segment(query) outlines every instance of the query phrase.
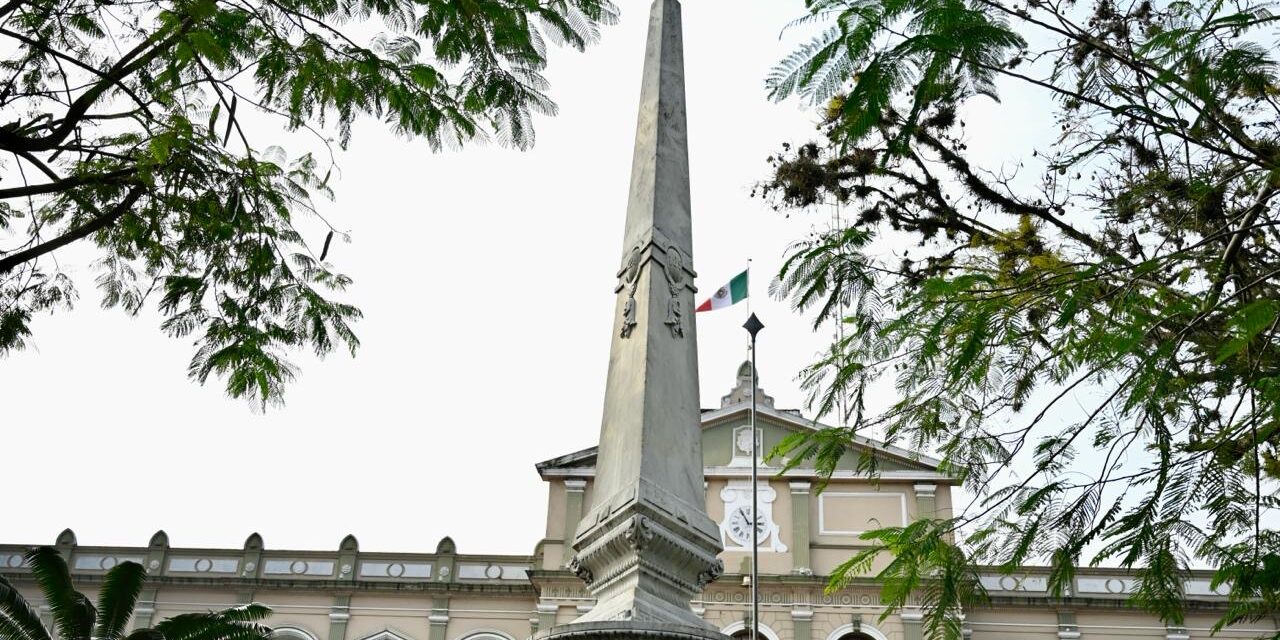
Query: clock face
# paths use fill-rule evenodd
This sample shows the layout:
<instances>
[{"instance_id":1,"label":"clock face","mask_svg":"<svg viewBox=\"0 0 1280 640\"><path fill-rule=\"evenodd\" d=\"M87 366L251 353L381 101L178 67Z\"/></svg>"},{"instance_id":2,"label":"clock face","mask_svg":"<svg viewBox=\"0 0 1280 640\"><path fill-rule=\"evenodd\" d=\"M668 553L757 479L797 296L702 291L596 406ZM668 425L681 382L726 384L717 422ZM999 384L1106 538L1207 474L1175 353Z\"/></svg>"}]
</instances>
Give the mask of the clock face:
<instances>
[{"instance_id":1,"label":"clock face","mask_svg":"<svg viewBox=\"0 0 1280 640\"><path fill-rule=\"evenodd\" d=\"M751 546L751 506L740 506L730 514L729 523L729 532L732 538L741 546ZM766 524L762 516L757 516L755 523L758 539L761 543L767 537L768 531Z\"/></svg>"}]
</instances>

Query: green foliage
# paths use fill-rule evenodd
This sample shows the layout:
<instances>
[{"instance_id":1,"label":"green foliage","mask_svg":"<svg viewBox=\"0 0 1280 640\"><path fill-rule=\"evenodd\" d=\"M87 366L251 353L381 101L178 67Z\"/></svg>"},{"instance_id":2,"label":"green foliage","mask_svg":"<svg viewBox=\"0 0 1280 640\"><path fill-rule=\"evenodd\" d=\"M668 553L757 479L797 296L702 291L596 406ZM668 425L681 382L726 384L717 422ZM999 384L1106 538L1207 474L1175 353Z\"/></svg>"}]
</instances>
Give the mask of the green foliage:
<instances>
[{"instance_id":1,"label":"green foliage","mask_svg":"<svg viewBox=\"0 0 1280 640\"><path fill-rule=\"evenodd\" d=\"M48 640L54 636L67 640L92 640L122 637L144 585L147 574L140 564L129 561L113 566L104 576L96 608L87 597L74 589L66 562L58 551L51 547L37 547L26 553L25 563L34 576L54 620L54 629L46 628L35 611L8 580L0 575L0 640ZM266 640L272 631L259 623L270 615L270 609L260 604L253 603L216 611L181 615L161 621L152 629L138 629L126 636L134 640Z\"/></svg>"},{"instance_id":2,"label":"green foliage","mask_svg":"<svg viewBox=\"0 0 1280 640\"><path fill-rule=\"evenodd\" d=\"M923 624L926 638L952 638L961 636L961 618L956 615L963 607L982 601L987 596L978 581L976 572L963 551L952 540L953 521L922 519L903 527L890 527L867 532L860 537L870 544L832 572L828 592L844 588L852 579L870 571L877 560L888 558L888 563L876 574L882 584L881 597L884 602L903 602L917 594L924 614ZM880 620L887 618L892 611L886 610Z\"/></svg>"},{"instance_id":3,"label":"green foliage","mask_svg":"<svg viewBox=\"0 0 1280 640\"><path fill-rule=\"evenodd\" d=\"M610 0L357 0L349 3L332 0L161 0L127 3L37 1L0 3L0 38L8 42L0 105L14 120L0 127L0 150L13 185L0 193L0 356L28 344L33 315L71 306L78 292L49 254L78 240L93 244L102 303L135 314L152 302L164 314L163 331L197 343L188 373L195 381L224 377L228 393L264 404L279 401L285 384L296 374L287 354L307 348L322 356L338 348L354 353L360 343L351 329L361 312L336 298L351 282L326 260L336 228L316 214L312 198L329 196L333 166L306 153L287 162L282 150L253 141L244 118L273 119L284 129L311 132L320 144L347 147L356 118L372 116L404 136L423 139L434 149L491 137L520 149L533 145L532 117L556 112L544 76L548 42L581 50L597 39L599 26L616 20ZM306 228L329 231L319 256L301 235ZM381 31L362 45L355 34L371 29Z\"/></svg>"},{"instance_id":4,"label":"green foliage","mask_svg":"<svg viewBox=\"0 0 1280 640\"><path fill-rule=\"evenodd\" d=\"M768 83L775 99L797 94L824 109L826 142L784 146L760 192L779 208L802 209L835 203L846 222L795 244L773 288L799 311L843 325L840 339L800 376L815 408L850 424L784 442L793 464L807 460L826 473L864 429L938 456L975 499L949 519L868 533L877 547L851 560L833 586L884 552L893 558L881 573L890 605L902 606L912 588L934 592L925 608L937 637L959 637L948 617L981 592L965 567L987 563L1011 572L1022 564L1048 564L1051 594L1065 596L1079 565L1104 564L1132 568L1138 580L1133 600L1174 624L1183 620L1183 581L1192 566L1212 566L1233 603L1219 626L1276 615L1280 541L1273 527L1280 477L1280 91L1274 17L1266 5L1237 2L1117 2L1005 4L996 0L809 0L810 18L834 25L779 64ZM1059 135L1009 168L980 167L970 161L963 117L1013 86L1049 98ZM875 384L893 384L899 399L888 406L866 407L867 389ZM911 245L892 259L885 247Z\"/></svg>"}]
</instances>

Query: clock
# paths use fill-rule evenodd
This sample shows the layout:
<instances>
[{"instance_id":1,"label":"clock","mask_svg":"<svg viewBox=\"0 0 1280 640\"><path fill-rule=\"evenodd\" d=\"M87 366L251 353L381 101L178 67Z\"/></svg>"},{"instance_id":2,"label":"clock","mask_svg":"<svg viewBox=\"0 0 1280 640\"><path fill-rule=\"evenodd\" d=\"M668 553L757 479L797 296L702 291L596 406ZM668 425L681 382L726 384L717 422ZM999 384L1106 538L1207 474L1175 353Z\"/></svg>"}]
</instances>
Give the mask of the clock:
<instances>
[{"instance_id":1,"label":"clock","mask_svg":"<svg viewBox=\"0 0 1280 640\"><path fill-rule=\"evenodd\" d=\"M747 505L742 505L733 510L729 517L728 533L736 543L742 546L751 546L751 507ZM756 516L755 521L757 539L762 541L768 537L769 531L767 524L762 516Z\"/></svg>"},{"instance_id":2,"label":"clock","mask_svg":"<svg viewBox=\"0 0 1280 640\"><path fill-rule=\"evenodd\" d=\"M724 506L724 518L719 524L722 542L726 550L751 549L752 531L754 525L759 549L777 552L787 552L787 546L780 540L780 528L773 518L773 505L778 493L766 482L760 482L758 494L758 509L753 520L752 515L751 485L749 480L735 480L729 481L720 493ZM749 447L751 436L747 433L746 441Z\"/></svg>"}]
</instances>

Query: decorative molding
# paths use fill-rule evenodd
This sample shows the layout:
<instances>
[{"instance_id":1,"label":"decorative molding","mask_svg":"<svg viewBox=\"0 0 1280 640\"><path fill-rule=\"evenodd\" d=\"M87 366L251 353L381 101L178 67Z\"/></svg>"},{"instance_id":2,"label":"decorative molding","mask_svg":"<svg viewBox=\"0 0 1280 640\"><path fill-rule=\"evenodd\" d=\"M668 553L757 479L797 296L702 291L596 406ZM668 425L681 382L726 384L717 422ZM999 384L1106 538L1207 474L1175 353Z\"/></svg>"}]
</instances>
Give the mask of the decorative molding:
<instances>
[{"instance_id":1,"label":"decorative molding","mask_svg":"<svg viewBox=\"0 0 1280 640\"><path fill-rule=\"evenodd\" d=\"M584 492L586 487L587 481L584 479L567 479L563 481L567 491L578 492Z\"/></svg>"},{"instance_id":2,"label":"decorative molding","mask_svg":"<svg viewBox=\"0 0 1280 640\"><path fill-rule=\"evenodd\" d=\"M810 493L812 484L808 481L793 481L789 483L790 490L793 495L806 495Z\"/></svg>"},{"instance_id":3,"label":"decorative molding","mask_svg":"<svg viewBox=\"0 0 1280 640\"><path fill-rule=\"evenodd\" d=\"M924 480L952 484L953 479L939 472L904 470L886 470L878 473L879 481L907 481ZM719 465L704 467L704 477L713 479L730 478L750 478L750 468ZM538 470L544 479L562 477L593 478L597 475L594 467L575 467L566 469L546 468ZM771 469L768 473L775 478L806 478L815 476L820 473L813 469L794 469L786 471ZM871 477L865 473L848 470L836 470L830 475L831 480L867 480Z\"/></svg>"},{"instance_id":4,"label":"decorative molding","mask_svg":"<svg viewBox=\"0 0 1280 640\"><path fill-rule=\"evenodd\" d=\"M791 618L794 620L812 620L814 616L814 611L809 605L796 605L791 610Z\"/></svg>"},{"instance_id":5,"label":"decorative molding","mask_svg":"<svg viewBox=\"0 0 1280 640\"><path fill-rule=\"evenodd\" d=\"M1212 579L1193 579L1184 581L1184 595L1225 597L1230 594L1231 585L1228 583L1220 584L1216 589L1212 588Z\"/></svg>"},{"instance_id":6,"label":"decorative molding","mask_svg":"<svg viewBox=\"0 0 1280 640\"><path fill-rule=\"evenodd\" d=\"M932 498L936 496L937 484L918 483L913 485L913 488L917 497Z\"/></svg>"},{"instance_id":7,"label":"decorative molding","mask_svg":"<svg viewBox=\"0 0 1280 640\"><path fill-rule=\"evenodd\" d=\"M331 560L314 560L286 558L284 559L269 559L264 561L262 574L267 575L287 575L321 577L333 576L336 563Z\"/></svg>"},{"instance_id":8,"label":"decorative molding","mask_svg":"<svg viewBox=\"0 0 1280 640\"><path fill-rule=\"evenodd\" d=\"M168 560L167 571L173 573L200 573L223 574L233 574L237 572L240 562L238 558L181 557L180 557L173 557Z\"/></svg>"},{"instance_id":9,"label":"decorative molding","mask_svg":"<svg viewBox=\"0 0 1280 640\"><path fill-rule=\"evenodd\" d=\"M668 284L670 294L668 304L667 316L664 322L669 328L674 338L680 338L684 337L683 322L683 312L680 299L680 295L685 283L684 265L686 261L682 253L673 243L667 243L665 247L665 254L663 268Z\"/></svg>"},{"instance_id":10,"label":"decorative molding","mask_svg":"<svg viewBox=\"0 0 1280 640\"><path fill-rule=\"evenodd\" d=\"M1126 595L1136 590L1137 581L1131 578L1115 577L1082 577L1076 579L1077 592L1081 594L1095 593L1121 595Z\"/></svg>"},{"instance_id":11,"label":"decorative molding","mask_svg":"<svg viewBox=\"0 0 1280 640\"><path fill-rule=\"evenodd\" d=\"M146 563L145 557L138 555L83 554L76 554L73 561L73 569L77 571L107 571L123 562L133 562L145 567Z\"/></svg>"},{"instance_id":12,"label":"decorative molding","mask_svg":"<svg viewBox=\"0 0 1280 640\"><path fill-rule=\"evenodd\" d=\"M501 580L508 581L525 580L527 577L526 572L532 568L528 565L510 565L491 562L482 564L478 563L467 563L459 562L457 568L456 578L463 580Z\"/></svg>"},{"instance_id":13,"label":"decorative molding","mask_svg":"<svg viewBox=\"0 0 1280 640\"><path fill-rule=\"evenodd\" d=\"M736 405L750 402L752 390L751 364L749 360L739 366L734 387L727 395L721 397L721 409ZM774 410L774 398L766 393L763 389L758 386L759 373L757 369L755 379L756 384L755 388L757 409Z\"/></svg>"},{"instance_id":14,"label":"decorative molding","mask_svg":"<svg viewBox=\"0 0 1280 640\"><path fill-rule=\"evenodd\" d=\"M415 562L388 560L386 561L360 561L358 575L362 578L386 578L399 579L404 578L415 579L431 579L433 565L429 562Z\"/></svg>"},{"instance_id":15,"label":"decorative molding","mask_svg":"<svg viewBox=\"0 0 1280 640\"><path fill-rule=\"evenodd\" d=\"M646 245L641 242L633 246L625 258L623 267L617 274L620 279L618 289L627 288L627 297L623 305L620 337L625 339L630 337L637 324L637 316L635 295L637 290L640 270L643 266L642 257Z\"/></svg>"},{"instance_id":16,"label":"decorative molding","mask_svg":"<svg viewBox=\"0 0 1280 640\"><path fill-rule=\"evenodd\" d=\"M720 492L724 511L723 520L718 524L722 544L726 550L750 549L751 505L751 485L749 480L745 481L731 480ZM754 519L756 528L764 530L758 532L758 546L764 550L764 543L768 544L767 551L778 552L787 552L789 547L781 541L780 528L774 517L773 505L778 493L771 487L766 479L758 483L757 495L759 512ZM747 529L745 533L741 530L744 525Z\"/></svg>"},{"instance_id":17,"label":"decorative molding","mask_svg":"<svg viewBox=\"0 0 1280 640\"><path fill-rule=\"evenodd\" d=\"M1047 576L1032 576L1024 575L979 575L979 581L983 588L990 592L1017 592L1048 593Z\"/></svg>"},{"instance_id":18,"label":"decorative molding","mask_svg":"<svg viewBox=\"0 0 1280 640\"><path fill-rule=\"evenodd\" d=\"M410 636L399 631L394 631L388 628L360 638L359 640L415 640Z\"/></svg>"},{"instance_id":19,"label":"decorative molding","mask_svg":"<svg viewBox=\"0 0 1280 640\"><path fill-rule=\"evenodd\" d=\"M824 492L819 495L818 508L819 535L846 536L857 537L866 531L833 530L826 527L826 498L858 498L881 499L898 499L900 507L900 523L882 523L882 526L905 526L907 519L906 494L897 492Z\"/></svg>"},{"instance_id":20,"label":"decorative molding","mask_svg":"<svg viewBox=\"0 0 1280 640\"><path fill-rule=\"evenodd\" d=\"M744 467L749 469L752 463L751 452L751 425L747 424L736 427L732 430L732 440L731 445L732 457L729 463L729 467ZM756 460L759 467L770 468L763 463L763 457L766 452L763 442L763 428L756 426Z\"/></svg>"}]
</instances>

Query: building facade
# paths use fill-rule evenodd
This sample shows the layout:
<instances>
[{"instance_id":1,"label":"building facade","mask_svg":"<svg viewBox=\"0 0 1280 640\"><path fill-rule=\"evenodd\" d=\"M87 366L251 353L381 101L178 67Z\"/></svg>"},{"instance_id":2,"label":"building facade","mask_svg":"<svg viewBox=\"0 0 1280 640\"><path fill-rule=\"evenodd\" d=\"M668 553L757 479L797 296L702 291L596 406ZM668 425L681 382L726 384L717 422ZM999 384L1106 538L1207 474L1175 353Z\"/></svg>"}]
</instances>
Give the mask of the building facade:
<instances>
[{"instance_id":1,"label":"building facade","mask_svg":"<svg viewBox=\"0 0 1280 640\"><path fill-rule=\"evenodd\" d=\"M443 538L432 553L366 553L350 535L333 551L268 550L256 533L239 549L173 548L161 531L144 547L84 547L68 529L55 542L68 560L80 589L91 596L106 570L123 560L142 563L151 575L131 626L137 629L174 615L256 601L273 607L270 623L280 640L524 640L541 628L567 623L594 606L580 579L566 567L574 531L593 501L594 447L536 464L549 495L544 536L526 556L458 554L453 540ZM767 640L923 640L920 613L912 607L881 620L879 587L871 574L835 594L825 591L826 576L861 547L860 533L870 528L903 525L918 517L951 512L953 479L938 470L935 459L864 438L822 489L813 468L782 472L763 465L760 478L760 565L761 633ZM1172 628L1126 602L1135 581L1125 571L1082 568L1069 598L1053 599L1047 593L1046 571L1030 567L1011 576L989 571L980 580L991 596L989 605L965 613L965 634L974 640L1071 640L1118 639L1187 640L1205 638L1225 606L1225 598L1210 588L1210 575L1192 575L1185 583L1189 613L1184 627ZM749 368L745 364L720 407L702 413L706 512L719 524L725 573L691 603L696 613L728 635L743 637L749 609L751 397ZM790 433L815 428L799 411L777 409L761 389L756 434L766 452ZM41 602L21 559L28 545L0 544L0 572L20 587L33 603ZM1219 638L1250 638L1274 633L1275 620L1223 630ZM856 471L858 455L874 456L881 471L877 482Z\"/></svg>"}]
</instances>

